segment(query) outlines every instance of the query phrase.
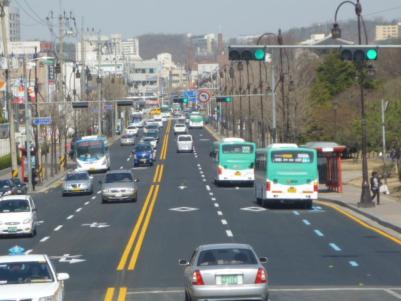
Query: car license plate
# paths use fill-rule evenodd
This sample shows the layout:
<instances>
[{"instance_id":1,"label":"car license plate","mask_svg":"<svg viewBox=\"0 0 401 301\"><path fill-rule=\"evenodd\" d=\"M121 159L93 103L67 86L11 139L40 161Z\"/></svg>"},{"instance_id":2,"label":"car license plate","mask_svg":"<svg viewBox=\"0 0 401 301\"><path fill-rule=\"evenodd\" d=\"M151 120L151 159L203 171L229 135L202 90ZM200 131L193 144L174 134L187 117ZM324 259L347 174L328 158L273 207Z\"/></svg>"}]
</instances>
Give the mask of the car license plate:
<instances>
[{"instance_id":1,"label":"car license plate","mask_svg":"<svg viewBox=\"0 0 401 301\"><path fill-rule=\"evenodd\" d=\"M216 280L216 284L223 285L235 285L240 284L243 282L239 279L242 278L238 275L220 275L222 276L217 276Z\"/></svg>"},{"instance_id":2,"label":"car license plate","mask_svg":"<svg viewBox=\"0 0 401 301\"><path fill-rule=\"evenodd\" d=\"M14 233L17 232L17 227L8 227L8 232Z\"/></svg>"},{"instance_id":3,"label":"car license plate","mask_svg":"<svg viewBox=\"0 0 401 301\"><path fill-rule=\"evenodd\" d=\"M71 191L75 192L79 192L82 190L78 188L75 188Z\"/></svg>"},{"instance_id":4,"label":"car license plate","mask_svg":"<svg viewBox=\"0 0 401 301\"><path fill-rule=\"evenodd\" d=\"M238 172L235 172L235 176L241 176L241 172L240 171L236 171Z\"/></svg>"},{"instance_id":5,"label":"car license plate","mask_svg":"<svg viewBox=\"0 0 401 301\"><path fill-rule=\"evenodd\" d=\"M142 159L140 160L142 163L146 163L147 161L147 159Z\"/></svg>"},{"instance_id":6,"label":"car license plate","mask_svg":"<svg viewBox=\"0 0 401 301\"><path fill-rule=\"evenodd\" d=\"M288 193L296 193L296 188L295 187L291 187L288 189Z\"/></svg>"},{"instance_id":7,"label":"car license plate","mask_svg":"<svg viewBox=\"0 0 401 301\"><path fill-rule=\"evenodd\" d=\"M94 171L97 170L93 167L89 168L90 171Z\"/></svg>"}]
</instances>

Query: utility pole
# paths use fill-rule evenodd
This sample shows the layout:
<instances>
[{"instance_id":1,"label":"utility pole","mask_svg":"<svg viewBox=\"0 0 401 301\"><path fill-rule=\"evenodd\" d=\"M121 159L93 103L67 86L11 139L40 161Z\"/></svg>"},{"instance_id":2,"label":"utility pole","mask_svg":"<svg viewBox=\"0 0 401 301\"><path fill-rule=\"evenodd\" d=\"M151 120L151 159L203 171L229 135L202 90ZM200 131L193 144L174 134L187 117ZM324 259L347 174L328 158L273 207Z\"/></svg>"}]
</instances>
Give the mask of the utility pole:
<instances>
[{"instance_id":1,"label":"utility pole","mask_svg":"<svg viewBox=\"0 0 401 301\"><path fill-rule=\"evenodd\" d=\"M286 111L287 105L286 107L285 90L285 78L283 68L284 68L283 63L283 50L281 47L279 51L280 61L280 81L281 87L282 107L282 123L283 133L282 138L283 136L283 142L288 142L288 135L286 125L287 112ZM283 45L283 39L281 29L279 29L278 34L278 41L279 45Z\"/></svg>"},{"instance_id":2,"label":"utility pole","mask_svg":"<svg viewBox=\"0 0 401 301\"><path fill-rule=\"evenodd\" d=\"M85 46L86 47L85 37L84 24L84 17L82 17L81 22L81 49L80 47L81 55L81 68L80 87L80 94L81 100L84 100L85 98L85 88L86 70L85 66L86 52Z\"/></svg>"},{"instance_id":3,"label":"utility pole","mask_svg":"<svg viewBox=\"0 0 401 301\"><path fill-rule=\"evenodd\" d=\"M28 83L27 72L26 63L27 65L26 57L24 57L23 66L24 89L25 116L25 133L26 141L27 167L28 189L28 193L32 192L32 170L31 149L31 132L32 128L31 115L30 108L28 100Z\"/></svg>"},{"instance_id":4,"label":"utility pole","mask_svg":"<svg viewBox=\"0 0 401 301\"><path fill-rule=\"evenodd\" d=\"M18 174L17 151L15 135L14 111L9 94L10 91L9 78L11 63L9 56L8 49L8 37L6 23L6 12L5 7L9 5L7 0L0 0L0 12L2 32L3 50L6 61L6 68L5 72L6 86L5 93L6 97L8 115L9 127L9 134L10 148L12 168L12 176Z\"/></svg>"},{"instance_id":5,"label":"utility pole","mask_svg":"<svg viewBox=\"0 0 401 301\"><path fill-rule=\"evenodd\" d=\"M382 150L383 170L383 175L385 184L387 184L387 174L385 161L386 153L386 138L385 119L385 113L387 110L389 103L389 101L384 101L384 99L382 99L381 102L381 112L382 132Z\"/></svg>"},{"instance_id":6,"label":"utility pole","mask_svg":"<svg viewBox=\"0 0 401 301\"><path fill-rule=\"evenodd\" d=\"M246 63L247 79L247 83L248 101L248 139L251 143L253 140L252 126L251 113L251 98L250 94L251 94L250 88L250 84L249 67L249 62L247 59Z\"/></svg>"},{"instance_id":7,"label":"utility pole","mask_svg":"<svg viewBox=\"0 0 401 301\"><path fill-rule=\"evenodd\" d=\"M37 71L38 58L37 47L35 47L35 53L34 57L36 61L35 62L35 67L34 71L35 75L34 87L35 103L35 117L39 117L38 110L38 78ZM36 126L35 129L34 136L35 134L35 160L36 164L35 168L41 166L40 158L39 153L39 132L40 126Z\"/></svg>"},{"instance_id":8,"label":"utility pole","mask_svg":"<svg viewBox=\"0 0 401 301\"><path fill-rule=\"evenodd\" d=\"M97 74L97 97L99 101L98 108L98 135L102 135L102 111L101 92L101 79L100 75L101 57L101 41L100 32L98 32L97 43L97 63L98 67Z\"/></svg>"}]
</instances>

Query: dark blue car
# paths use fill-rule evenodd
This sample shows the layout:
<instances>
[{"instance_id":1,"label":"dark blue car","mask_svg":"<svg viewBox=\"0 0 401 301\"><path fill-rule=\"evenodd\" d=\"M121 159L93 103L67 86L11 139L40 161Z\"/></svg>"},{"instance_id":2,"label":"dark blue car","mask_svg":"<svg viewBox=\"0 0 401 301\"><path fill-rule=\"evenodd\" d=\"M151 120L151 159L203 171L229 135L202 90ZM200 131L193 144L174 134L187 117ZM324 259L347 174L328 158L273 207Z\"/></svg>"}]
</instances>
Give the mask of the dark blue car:
<instances>
[{"instance_id":1,"label":"dark blue car","mask_svg":"<svg viewBox=\"0 0 401 301\"><path fill-rule=\"evenodd\" d=\"M152 166L154 161L153 154L153 150L152 146L148 143L138 143L140 144L136 145L133 151L134 161L134 167L142 165L147 165Z\"/></svg>"}]
</instances>

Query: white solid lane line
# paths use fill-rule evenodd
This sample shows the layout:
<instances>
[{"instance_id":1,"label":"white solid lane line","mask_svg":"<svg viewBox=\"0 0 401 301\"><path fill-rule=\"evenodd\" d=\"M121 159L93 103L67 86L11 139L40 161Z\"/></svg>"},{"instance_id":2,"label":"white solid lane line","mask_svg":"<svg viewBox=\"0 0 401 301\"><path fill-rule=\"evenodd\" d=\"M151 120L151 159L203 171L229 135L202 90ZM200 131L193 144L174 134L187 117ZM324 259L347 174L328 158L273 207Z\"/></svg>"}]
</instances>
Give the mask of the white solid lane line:
<instances>
[{"instance_id":1,"label":"white solid lane line","mask_svg":"<svg viewBox=\"0 0 401 301\"><path fill-rule=\"evenodd\" d=\"M221 222L223 225L227 225L227 221L224 219L222 219Z\"/></svg>"},{"instance_id":2,"label":"white solid lane line","mask_svg":"<svg viewBox=\"0 0 401 301\"><path fill-rule=\"evenodd\" d=\"M57 232L58 231L64 226L62 225L57 226L54 230L55 231Z\"/></svg>"},{"instance_id":3,"label":"white solid lane line","mask_svg":"<svg viewBox=\"0 0 401 301\"><path fill-rule=\"evenodd\" d=\"M77 209L76 210L77 213L81 211L83 209L81 207Z\"/></svg>"},{"instance_id":4,"label":"white solid lane line","mask_svg":"<svg viewBox=\"0 0 401 301\"><path fill-rule=\"evenodd\" d=\"M74 216L75 215L71 215L67 217L67 220L69 220L73 218Z\"/></svg>"},{"instance_id":5,"label":"white solid lane line","mask_svg":"<svg viewBox=\"0 0 401 301\"><path fill-rule=\"evenodd\" d=\"M231 230L226 230L226 235L229 237L233 237L233 234Z\"/></svg>"},{"instance_id":6,"label":"white solid lane line","mask_svg":"<svg viewBox=\"0 0 401 301\"><path fill-rule=\"evenodd\" d=\"M40 240L40 242L44 242L48 240L50 237L48 236L45 237Z\"/></svg>"}]
</instances>

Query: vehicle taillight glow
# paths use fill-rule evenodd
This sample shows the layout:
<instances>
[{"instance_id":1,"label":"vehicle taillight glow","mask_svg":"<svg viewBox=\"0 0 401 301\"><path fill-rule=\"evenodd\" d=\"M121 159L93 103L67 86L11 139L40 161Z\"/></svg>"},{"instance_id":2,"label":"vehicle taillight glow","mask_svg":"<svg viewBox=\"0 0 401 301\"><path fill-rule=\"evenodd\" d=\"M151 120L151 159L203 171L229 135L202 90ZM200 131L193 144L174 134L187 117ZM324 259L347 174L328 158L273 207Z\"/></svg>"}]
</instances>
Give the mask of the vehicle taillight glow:
<instances>
[{"instance_id":1,"label":"vehicle taillight glow","mask_svg":"<svg viewBox=\"0 0 401 301\"><path fill-rule=\"evenodd\" d=\"M255 283L256 284L260 284L267 283L267 277L266 272L263 268L259 268L256 276Z\"/></svg>"},{"instance_id":2,"label":"vehicle taillight glow","mask_svg":"<svg viewBox=\"0 0 401 301\"><path fill-rule=\"evenodd\" d=\"M218 175L221 175L223 171L223 169L220 165L218 168Z\"/></svg>"},{"instance_id":3,"label":"vehicle taillight glow","mask_svg":"<svg viewBox=\"0 0 401 301\"><path fill-rule=\"evenodd\" d=\"M317 185L319 184L315 182L314 185L314 192L318 192L319 185Z\"/></svg>"},{"instance_id":4,"label":"vehicle taillight glow","mask_svg":"<svg viewBox=\"0 0 401 301\"><path fill-rule=\"evenodd\" d=\"M195 285L204 285L204 283L203 279L199 270L195 270L193 273L192 280L192 284Z\"/></svg>"},{"instance_id":5,"label":"vehicle taillight glow","mask_svg":"<svg viewBox=\"0 0 401 301\"><path fill-rule=\"evenodd\" d=\"M266 183L266 191L270 191L271 189L271 184L268 180Z\"/></svg>"}]
</instances>

